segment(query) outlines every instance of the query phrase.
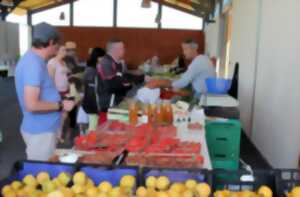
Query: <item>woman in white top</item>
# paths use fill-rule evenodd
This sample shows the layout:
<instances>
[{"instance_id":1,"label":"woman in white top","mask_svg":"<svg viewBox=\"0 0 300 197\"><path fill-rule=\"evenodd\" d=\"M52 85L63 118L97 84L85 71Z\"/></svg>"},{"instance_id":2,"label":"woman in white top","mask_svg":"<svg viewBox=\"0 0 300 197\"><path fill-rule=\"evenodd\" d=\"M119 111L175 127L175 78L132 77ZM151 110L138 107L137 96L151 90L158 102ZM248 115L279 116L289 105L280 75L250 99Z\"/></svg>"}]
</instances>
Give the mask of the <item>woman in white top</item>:
<instances>
[{"instance_id":1,"label":"woman in white top","mask_svg":"<svg viewBox=\"0 0 300 197\"><path fill-rule=\"evenodd\" d=\"M60 46L59 50L56 56L50 60L49 61L47 67L48 67L48 71L50 75L53 79L56 87L62 97L66 96L69 92L70 86L68 79L68 77L70 73L70 71L64 61L64 57L66 56L66 50L65 46ZM61 125L60 130L58 133L58 139L61 143L62 142L64 141L62 136L63 132L64 123L68 117L68 113L67 112L63 112ZM67 132L70 133L70 131Z\"/></svg>"},{"instance_id":2,"label":"woman in white top","mask_svg":"<svg viewBox=\"0 0 300 197\"><path fill-rule=\"evenodd\" d=\"M56 56L57 57L52 58L48 63L48 70L50 75L54 80L55 86L62 96L64 96L68 93L69 89L69 85L68 76L70 73L70 71L67 66L63 59L66 55L66 50L65 46L60 46L59 50Z\"/></svg>"}]
</instances>

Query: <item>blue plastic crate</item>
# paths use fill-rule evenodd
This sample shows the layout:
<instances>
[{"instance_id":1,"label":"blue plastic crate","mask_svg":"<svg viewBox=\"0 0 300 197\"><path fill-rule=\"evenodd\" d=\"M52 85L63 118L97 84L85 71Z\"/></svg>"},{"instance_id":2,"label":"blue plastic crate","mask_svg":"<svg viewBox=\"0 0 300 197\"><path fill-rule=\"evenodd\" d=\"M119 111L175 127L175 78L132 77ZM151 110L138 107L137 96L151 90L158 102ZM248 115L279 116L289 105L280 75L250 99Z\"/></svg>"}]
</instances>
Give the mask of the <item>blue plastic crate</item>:
<instances>
[{"instance_id":1,"label":"blue plastic crate","mask_svg":"<svg viewBox=\"0 0 300 197\"><path fill-rule=\"evenodd\" d=\"M87 176L91 178L93 182L97 185L104 181L106 181L110 182L113 186L118 186L120 181L123 176L127 175L131 175L137 178L135 179L138 180L138 168L136 167L117 167L103 166L97 167L99 166L84 166L80 168L80 171L84 172Z\"/></svg>"},{"instance_id":2,"label":"blue plastic crate","mask_svg":"<svg viewBox=\"0 0 300 197\"><path fill-rule=\"evenodd\" d=\"M74 174L76 170L76 166L71 164L50 163L45 162L27 161L20 161L15 164L10 176L0 181L0 188L1 188L5 185L9 184L14 181L17 180L21 181L26 175L31 175L36 176L40 172L46 172L51 176L49 177L53 178L57 177L60 173L64 172L68 173L72 175Z\"/></svg>"},{"instance_id":3,"label":"blue plastic crate","mask_svg":"<svg viewBox=\"0 0 300 197\"><path fill-rule=\"evenodd\" d=\"M20 165L22 165L22 169L19 170L18 173L20 177L20 179L23 179L26 175L30 174L34 176L37 176L38 173L43 171L47 172L50 176L52 178L53 178L57 177L60 173L64 172L68 173L72 175L76 171L76 167L72 165L63 164L49 163L28 162L24 162Z\"/></svg>"},{"instance_id":4,"label":"blue plastic crate","mask_svg":"<svg viewBox=\"0 0 300 197\"><path fill-rule=\"evenodd\" d=\"M206 82L207 93L212 94L227 94L231 86L232 80L228 79L221 78L217 78L213 77L214 78L207 78L205 82Z\"/></svg>"},{"instance_id":5,"label":"blue plastic crate","mask_svg":"<svg viewBox=\"0 0 300 197\"><path fill-rule=\"evenodd\" d=\"M202 169L176 169L158 168L143 168L141 175L141 182L144 186L146 179L150 176L158 177L160 176L164 176L168 177L171 183L182 182L184 182L189 179L193 179L197 181L198 182L204 182L210 184L211 184L211 177L209 171Z\"/></svg>"}]
</instances>

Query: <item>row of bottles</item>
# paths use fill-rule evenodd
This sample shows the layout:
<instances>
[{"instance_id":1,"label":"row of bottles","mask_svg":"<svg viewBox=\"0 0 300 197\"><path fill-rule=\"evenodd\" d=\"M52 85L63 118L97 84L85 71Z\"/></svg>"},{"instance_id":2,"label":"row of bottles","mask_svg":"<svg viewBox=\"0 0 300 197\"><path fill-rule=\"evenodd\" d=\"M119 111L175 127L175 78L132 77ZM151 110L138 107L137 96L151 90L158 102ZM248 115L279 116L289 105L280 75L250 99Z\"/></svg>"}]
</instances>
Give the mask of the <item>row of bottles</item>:
<instances>
[{"instance_id":1,"label":"row of bottles","mask_svg":"<svg viewBox=\"0 0 300 197\"><path fill-rule=\"evenodd\" d=\"M171 103L167 101L162 102L164 103L154 104L148 104L144 105L143 109L141 109L146 120L145 122L156 125L169 125L173 123L173 112ZM131 125L137 125L138 123L138 113L140 109L135 101L132 101L129 106L129 121Z\"/></svg>"}]
</instances>

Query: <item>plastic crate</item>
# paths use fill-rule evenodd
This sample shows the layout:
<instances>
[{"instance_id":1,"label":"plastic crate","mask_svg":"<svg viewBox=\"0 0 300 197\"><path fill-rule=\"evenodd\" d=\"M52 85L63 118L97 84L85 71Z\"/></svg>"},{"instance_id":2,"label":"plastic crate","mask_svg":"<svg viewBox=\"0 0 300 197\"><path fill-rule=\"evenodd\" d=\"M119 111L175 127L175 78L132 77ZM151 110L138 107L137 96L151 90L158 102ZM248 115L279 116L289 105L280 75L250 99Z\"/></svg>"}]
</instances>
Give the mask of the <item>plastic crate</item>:
<instances>
[{"instance_id":1,"label":"plastic crate","mask_svg":"<svg viewBox=\"0 0 300 197\"><path fill-rule=\"evenodd\" d=\"M72 164L52 163L47 162L27 161L19 161L14 164L14 167L9 177L6 178L0 181L0 188L1 188L7 184L9 184L13 181L17 180L21 181L26 175L31 175L35 176L40 172L45 171L43 172L48 172L48 173L52 179L53 178L57 176L62 172L66 172L72 175L76 172L77 167L76 166Z\"/></svg>"},{"instance_id":2,"label":"plastic crate","mask_svg":"<svg viewBox=\"0 0 300 197\"><path fill-rule=\"evenodd\" d=\"M239 168L240 148L241 128L241 124L238 120L233 120L227 119L229 120L219 120L207 121L205 126L206 130L206 138L212 163L213 169L221 169L236 170Z\"/></svg>"},{"instance_id":3,"label":"plastic crate","mask_svg":"<svg viewBox=\"0 0 300 197\"><path fill-rule=\"evenodd\" d=\"M193 179L199 182L204 182L210 185L211 187L212 183L212 180L211 175L209 171L204 169L183 169L163 168L150 168L144 167L146 168L142 168L140 179L140 181L141 185L145 186L146 179L150 176L158 177L160 176L164 176L168 177L171 183L180 182L184 182L189 179Z\"/></svg>"},{"instance_id":4,"label":"plastic crate","mask_svg":"<svg viewBox=\"0 0 300 197\"><path fill-rule=\"evenodd\" d=\"M136 177L137 183L138 185L139 175L139 168L134 166L102 166L90 164L84 164L79 167L79 170L83 172L90 178L91 178L93 182L97 185L104 181L108 181L109 182L114 186L115 186L119 185L121 178L126 175L131 175L135 177Z\"/></svg>"},{"instance_id":5,"label":"plastic crate","mask_svg":"<svg viewBox=\"0 0 300 197\"><path fill-rule=\"evenodd\" d=\"M44 171L49 173L50 177L53 178L57 177L61 172L66 172L72 175L78 171L83 171L90 178L91 178L96 185L103 181L108 181L114 186L118 185L122 177L126 175L131 175L135 177L138 185L139 175L139 168L134 166L108 166L92 164L73 164L51 163L46 162L26 161L20 161L15 164L12 172L10 176L0 181L0 190L4 186L16 180L20 181L27 175L31 175L36 176L40 172Z\"/></svg>"},{"instance_id":6,"label":"plastic crate","mask_svg":"<svg viewBox=\"0 0 300 197\"><path fill-rule=\"evenodd\" d=\"M213 170L212 175L212 183L213 189L214 191L227 189L227 190L235 192L240 191L248 190L249 191L254 191L256 192L260 187L264 185L269 187L273 191L274 195L272 196L276 196L275 171L271 170L258 170L253 172L253 174L245 170L228 170L216 169L218 170ZM250 178L252 175L253 179L253 180L248 179L250 175Z\"/></svg>"},{"instance_id":7,"label":"plastic crate","mask_svg":"<svg viewBox=\"0 0 300 197\"><path fill-rule=\"evenodd\" d=\"M297 186L300 186L300 170L292 169L279 169L281 170L276 170L276 188L278 196L279 197L285 197L286 195L286 193L291 192L292 189Z\"/></svg>"},{"instance_id":8,"label":"plastic crate","mask_svg":"<svg viewBox=\"0 0 300 197\"><path fill-rule=\"evenodd\" d=\"M226 94L229 90L231 86L232 80L228 79L220 78L211 77L213 78L207 78L205 82L206 84L207 89L207 93L212 94Z\"/></svg>"}]
</instances>

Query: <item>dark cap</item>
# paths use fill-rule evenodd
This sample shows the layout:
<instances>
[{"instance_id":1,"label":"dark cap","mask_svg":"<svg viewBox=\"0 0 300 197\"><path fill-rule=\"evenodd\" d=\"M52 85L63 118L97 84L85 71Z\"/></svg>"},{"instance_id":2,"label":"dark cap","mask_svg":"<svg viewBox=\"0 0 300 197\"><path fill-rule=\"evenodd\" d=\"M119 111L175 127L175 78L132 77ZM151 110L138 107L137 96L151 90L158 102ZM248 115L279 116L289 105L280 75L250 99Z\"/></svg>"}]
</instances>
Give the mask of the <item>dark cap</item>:
<instances>
[{"instance_id":1,"label":"dark cap","mask_svg":"<svg viewBox=\"0 0 300 197\"><path fill-rule=\"evenodd\" d=\"M59 39L61 37L60 34L56 28L51 25L47 23L43 22L38 24L33 27L33 39L38 39L43 42L47 42L52 39Z\"/></svg>"}]
</instances>

